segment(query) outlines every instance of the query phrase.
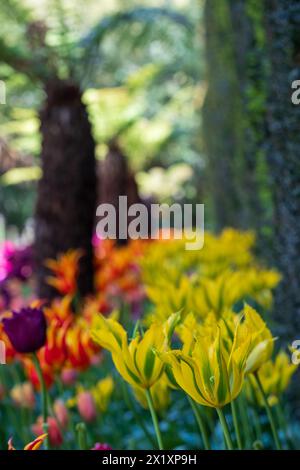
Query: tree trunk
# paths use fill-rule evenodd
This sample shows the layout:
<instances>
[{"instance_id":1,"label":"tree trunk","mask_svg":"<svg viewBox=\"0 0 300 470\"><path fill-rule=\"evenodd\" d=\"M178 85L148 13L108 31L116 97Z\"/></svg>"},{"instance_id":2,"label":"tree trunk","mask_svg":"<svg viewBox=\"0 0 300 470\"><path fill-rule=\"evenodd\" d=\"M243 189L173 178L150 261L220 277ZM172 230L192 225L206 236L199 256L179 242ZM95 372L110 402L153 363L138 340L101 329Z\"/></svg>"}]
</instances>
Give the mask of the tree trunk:
<instances>
[{"instance_id":1,"label":"tree trunk","mask_svg":"<svg viewBox=\"0 0 300 470\"><path fill-rule=\"evenodd\" d=\"M265 156L263 150L265 111L265 73L264 56L265 52L263 14L261 0L207 0L206 5L205 21L206 27L206 49L208 90L203 111L204 125L204 140L208 162L210 189L213 199L217 229L229 225L239 228L250 228L259 231L266 220L261 201L260 186L258 179L258 167L262 167L261 161Z\"/></svg>"},{"instance_id":2,"label":"tree trunk","mask_svg":"<svg viewBox=\"0 0 300 470\"><path fill-rule=\"evenodd\" d=\"M234 226L238 225L239 199L235 182L235 160L237 145L237 139L235 121L239 106L237 92L237 80L232 47L232 39L229 8L226 1L221 0L211 0L206 2L205 13L206 37L206 55L208 88L203 110L203 132L205 149L208 161L209 187L213 200L216 225L218 229L228 225Z\"/></svg>"},{"instance_id":3,"label":"tree trunk","mask_svg":"<svg viewBox=\"0 0 300 470\"><path fill-rule=\"evenodd\" d=\"M238 149L240 153L237 157L237 179L241 204L240 228L254 229L259 235L260 242L264 232L263 228L271 224L271 219L268 214L270 199L264 204L263 199L266 200L266 192L263 186L267 184L268 175L264 145L266 133L265 116L266 94L266 78L267 74L266 59L266 37L264 19L264 9L261 0L235 0L230 3L230 14L232 29L232 40L238 87L236 91L239 95L240 109L239 122L235 121L235 126L239 129L238 138L239 145Z\"/></svg>"},{"instance_id":4,"label":"tree trunk","mask_svg":"<svg viewBox=\"0 0 300 470\"><path fill-rule=\"evenodd\" d=\"M132 205L141 202L138 192L138 188L134 176L130 171L128 164L127 159L119 145L116 139L112 139L109 145L109 149L104 161L100 163L99 180L100 184L99 199L101 204L111 204L116 209L116 241L118 245L125 245L128 241L128 226L133 217L127 217L127 213L121 213L119 206L119 196L127 196L127 204L128 208ZM127 228L126 233L126 238L119 238L119 232L120 224Z\"/></svg>"},{"instance_id":5,"label":"tree trunk","mask_svg":"<svg viewBox=\"0 0 300 470\"><path fill-rule=\"evenodd\" d=\"M58 294L46 284L45 278L49 273L44 264L46 258L53 258L69 249L81 248L84 254L80 262L80 273L78 283L79 294L84 295L93 292L93 261L92 238L94 226L96 195L95 144L92 136L86 108L82 102L82 97L78 85L65 81L56 80L49 83L46 88L47 99L41 114L42 152L41 156L43 175L39 183L36 209L35 240L35 252L37 267L38 295L44 298L50 298Z\"/></svg>"},{"instance_id":6,"label":"tree trunk","mask_svg":"<svg viewBox=\"0 0 300 470\"><path fill-rule=\"evenodd\" d=\"M266 0L266 15L268 19L268 40L270 59L270 71L268 113L268 128L269 132L268 145L269 164L273 182L274 204L275 208L274 221L276 240L276 252L274 258L282 275L282 280L277 292L275 307L276 318L279 324L278 332L286 347L288 342L300 337L300 330L300 134L299 130L300 122L300 106L293 105L291 99L292 91L291 87L292 81L300 78L300 0Z\"/></svg>"}]
</instances>

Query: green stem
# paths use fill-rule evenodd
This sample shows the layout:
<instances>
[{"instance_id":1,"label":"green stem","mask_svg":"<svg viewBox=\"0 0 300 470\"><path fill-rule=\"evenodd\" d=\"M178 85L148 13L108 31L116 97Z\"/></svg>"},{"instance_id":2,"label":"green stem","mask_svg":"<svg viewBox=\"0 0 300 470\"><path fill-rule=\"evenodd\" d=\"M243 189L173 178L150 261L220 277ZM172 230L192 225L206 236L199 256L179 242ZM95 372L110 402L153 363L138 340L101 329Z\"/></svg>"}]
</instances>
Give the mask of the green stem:
<instances>
[{"instance_id":1,"label":"green stem","mask_svg":"<svg viewBox=\"0 0 300 470\"><path fill-rule=\"evenodd\" d=\"M74 295L72 300L72 304L75 314L78 314L80 311L80 295L78 291L76 291Z\"/></svg>"},{"instance_id":2,"label":"green stem","mask_svg":"<svg viewBox=\"0 0 300 470\"><path fill-rule=\"evenodd\" d=\"M187 395L188 400L192 409L197 423L199 428L200 433L204 446L205 450L210 450L210 445L205 425L197 405L191 397Z\"/></svg>"},{"instance_id":3,"label":"green stem","mask_svg":"<svg viewBox=\"0 0 300 470\"><path fill-rule=\"evenodd\" d=\"M212 413L212 408L206 407L204 407L202 408L204 417L205 418L205 422L208 428L210 434L213 434L215 429L215 424L212 418L211 411Z\"/></svg>"},{"instance_id":4,"label":"green stem","mask_svg":"<svg viewBox=\"0 0 300 470\"><path fill-rule=\"evenodd\" d=\"M134 404L127 387L123 379L121 383L124 397L124 399L129 409L131 410L134 417L136 421L143 431L147 440L148 440L153 447L155 446L155 442L149 433L142 418L138 412Z\"/></svg>"},{"instance_id":5,"label":"green stem","mask_svg":"<svg viewBox=\"0 0 300 470\"><path fill-rule=\"evenodd\" d=\"M39 361L38 357L37 357L36 353L33 353L33 361L39 378L41 389L42 405L43 427L43 431L48 434L48 398L47 391L42 371ZM45 449L48 450L49 448L49 440L48 435L45 440Z\"/></svg>"},{"instance_id":6,"label":"green stem","mask_svg":"<svg viewBox=\"0 0 300 470\"><path fill-rule=\"evenodd\" d=\"M260 408L260 403L258 402L257 395L251 374L247 378L248 383L249 387L249 391L251 395L251 400L253 404L252 409L251 409L254 428L254 436L257 440L261 440L262 442L262 431L259 414L256 408Z\"/></svg>"},{"instance_id":7,"label":"green stem","mask_svg":"<svg viewBox=\"0 0 300 470\"><path fill-rule=\"evenodd\" d=\"M236 402L234 399L231 403L231 408L234 426L235 431L237 440L238 448L240 451L243 448L241 434L238 419L237 407Z\"/></svg>"},{"instance_id":8,"label":"green stem","mask_svg":"<svg viewBox=\"0 0 300 470\"><path fill-rule=\"evenodd\" d=\"M220 408L216 408L217 413L221 424L224 436L227 446L229 450L233 450L233 445L229 430L228 426L223 410Z\"/></svg>"},{"instance_id":9,"label":"green stem","mask_svg":"<svg viewBox=\"0 0 300 470\"><path fill-rule=\"evenodd\" d=\"M290 435L287 423L282 406L279 400L275 408L276 409L279 423L285 435L285 436L287 443L293 451L295 448L295 446L292 438Z\"/></svg>"},{"instance_id":10,"label":"green stem","mask_svg":"<svg viewBox=\"0 0 300 470\"><path fill-rule=\"evenodd\" d=\"M159 450L164 450L163 445L162 439L159 427L157 416L154 407L154 405L150 389L146 389L146 395L148 404L152 419L155 432L158 444Z\"/></svg>"},{"instance_id":11,"label":"green stem","mask_svg":"<svg viewBox=\"0 0 300 470\"><path fill-rule=\"evenodd\" d=\"M134 329L132 335L133 340L136 336L138 332L140 324L140 320L138 319L135 324Z\"/></svg>"},{"instance_id":12,"label":"green stem","mask_svg":"<svg viewBox=\"0 0 300 470\"><path fill-rule=\"evenodd\" d=\"M252 411L254 428L255 428L256 439L258 440L262 440L262 430L260 422L259 416L256 410L253 407Z\"/></svg>"},{"instance_id":13,"label":"green stem","mask_svg":"<svg viewBox=\"0 0 300 470\"><path fill-rule=\"evenodd\" d=\"M5 407L5 409L8 419L9 423L10 421L12 425L13 426L16 433L19 437L21 441L24 439L23 433L22 432L18 423L18 420L16 414L16 408L12 403L8 403Z\"/></svg>"},{"instance_id":14,"label":"green stem","mask_svg":"<svg viewBox=\"0 0 300 470\"><path fill-rule=\"evenodd\" d=\"M272 411L270 407L265 393L257 372L254 375L257 385L261 393L268 418L270 423L271 429L277 450L281 450L281 447L278 434L277 431L276 426L272 412Z\"/></svg>"},{"instance_id":15,"label":"green stem","mask_svg":"<svg viewBox=\"0 0 300 470\"><path fill-rule=\"evenodd\" d=\"M246 448L251 448L253 439L253 436L250 424L248 411L248 407L246 399L244 394L243 391L242 392L239 396L238 400L239 410L244 436L245 449Z\"/></svg>"},{"instance_id":16,"label":"green stem","mask_svg":"<svg viewBox=\"0 0 300 470\"><path fill-rule=\"evenodd\" d=\"M87 450L88 446L87 445L87 432L85 424L81 422L76 425L77 436L78 440L78 445L80 450Z\"/></svg>"},{"instance_id":17,"label":"green stem","mask_svg":"<svg viewBox=\"0 0 300 470\"><path fill-rule=\"evenodd\" d=\"M24 442L29 442L30 438L29 431L30 429L28 416L29 408L23 407L23 405L20 411L21 411L22 432L24 436Z\"/></svg>"}]
</instances>

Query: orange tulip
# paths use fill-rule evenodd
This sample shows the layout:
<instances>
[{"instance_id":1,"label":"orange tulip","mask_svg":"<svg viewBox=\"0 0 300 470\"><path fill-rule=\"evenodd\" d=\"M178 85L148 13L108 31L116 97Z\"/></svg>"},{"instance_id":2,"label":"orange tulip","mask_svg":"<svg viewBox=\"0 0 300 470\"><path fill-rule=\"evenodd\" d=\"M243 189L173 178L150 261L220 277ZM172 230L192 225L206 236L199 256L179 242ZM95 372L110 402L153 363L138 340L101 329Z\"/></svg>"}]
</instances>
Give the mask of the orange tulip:
<instances>
[{"instance_id":1,"label":"orange tulip","mask_svg":"<svg viewBox=\"0 0 300 470\"><path fill-rule=\"evenodd\" d=\"M57 260L49 259L45 263L48 268L52 271L53 275L48 277L47 280L48 284L52 286L57 289L60 294L65 295L69 294L74 295L77 289L77 280L79 269L79 261L83 254L83 251L79 249L75 250L70 250L63 254L59 256Z\"/></svg>"},{"instance_id":2,"label":"orange tulip","mask_svg":"<svg viewBox=\"0 0 300 470\"><path fill-rule=\"evenodd\" d=\"M27 444L24 448L24 450L37 450L40 448L47 436L47 434L40 434L35 440ZM16 450L13 445L12 438L10 438L8 442L8 450Z\"/></svg>"}]
</instances>

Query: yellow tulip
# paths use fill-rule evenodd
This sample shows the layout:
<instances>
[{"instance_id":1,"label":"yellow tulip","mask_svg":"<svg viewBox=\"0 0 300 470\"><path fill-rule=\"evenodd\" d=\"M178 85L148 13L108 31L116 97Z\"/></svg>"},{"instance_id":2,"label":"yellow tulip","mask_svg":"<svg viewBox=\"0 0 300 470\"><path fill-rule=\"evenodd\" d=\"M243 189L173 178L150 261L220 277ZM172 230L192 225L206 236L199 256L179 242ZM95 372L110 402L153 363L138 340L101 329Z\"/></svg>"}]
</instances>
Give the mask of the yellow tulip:
<instances>
[{"instance_id":1,"label":"yellow tulip","mask_svg":"<svg viewBox=\"0 0 300 470\"><path fill-rule=\"evenodd\" d=\"M273 270L264 270L256 266L252 266L247 268L242 274L241 281L241 286L244 293L242 297L248 296L252 297L255 301L265 309L269 309L272 307L273 297L272 290L277 286L281 279L280 275L277 271Z\"/></svg>"},{"instance_id":2,"label":"yellow tulip","mask_svg":"<svg viewBox=\"0 0 300 470\"><path fill-rule=\"evenodd\" d=\"M205 233L205 245L199 256L204 267L204 273L207 274L215 275L223 271L232 266L239 267L248 266L253 260L253 256L251 252L255 242L255 236L253 232L240 232L233 229L229 228L225 229L218 237L209 233Z\"/></svg>"},{"instance_id":3,"label":"yellow tulip","mask_svg":"<svg viewBox=\"0 0 300 470\"><path fill-rule=\"evenodd\" d=\"M239 315L227 309L223 314L222 318L218 322L214 312L209 313L204 321L200 322L193 314L189 314L178 328L178 333L183 345L183 352L188 353L193 347L197 335L204 338L208 338L212 341L215 337L216 325L220 328L223 347L229 353L233 345L234 337L238 347L241 347L245 342L249 342L249 350L244 373L248 374L256 372L263 364L271 358L273 352L275 339L265 323L257 311L246 303L243 310Z\"/></svg>"},{"instance_id":4,"label":"yellow tulip","mask_svg":"<svg viewBox=\"0 0 300 470\"><path fill-rule=\"evenodd\" d=\"M277 355L274 361L270 360L264 363L258 371L258 375L263 388L264 392L267 397L269 405L272 406L278 403L279 398L288 387L292 376L297 369L297 365L292 364L288 355L284 351L280 351ZM251 384L247 382L246 389L247 397L251 402L256 401L260 406L264 406L263 398L256 382L250 376Z\"/></svg>"},{"instance_id":5,"label":"yellow tulip","mask_svg":"<svg viewBox=\"0 0 300 470\"><path fill-rule=\"evenodd\" d=\"M232 309L236 303L249 297L265 308L270 308L272 304L272 291L281 279L278 272L274 270L264 270L258 264L252 253L255 237L252 232L241 232L231 229L226 229L218 237L206 232L203 250L193 251L186 251L184 248L185 240L172 240L167 243L160 241L149 245L141 262L142 275L148 297L155 307L147 319L147 325L156 319L163 321L173 312L183 308L183 317L191 311L202 321L212 310L217 318L221 318L228 309Z\"/></svg>"},{"instance_id":6,"label":"yellow tulip","mask_svg":"<svg viewBox=\"0 0 300 470\"><path fill-rule=\"evenodd\" d=\"M245 367L250 344L250 338L238 347L237 342L238 325L236 329L231 349L228 353L225 348L221 336L219 327L216 328L214 339L198 336L196 337L194 346L190 354L183 350L174 350L160 355L162 361L170 365L175 379L178 384L194 401L205 406L217 408L221 408L236 398L240 392L243 384Z\"/></svg>"},{"instance_id":7,"label":"yellow tulip","mask_svg":"<svg viewBox=\"0 0 300 470\"><path fill-rule=\"evenodd\" d=\"M251 337L251 349L246 363L245 374L254 373L259 370L262 365L271 358L273 352L275 339L265 323L255 309L246 304L243 311L243 321L239 330L238 343L243 343L247 337Z\"/></svg>"},{"instance_id":8,"label":"yellow tulip","mask_svg":"<svg viewBox=\"0 0 300 470\"><path fill-rule=\"evenodd\" d=\"M214 312L218 320L226 310L230 308L239 300L243 297L244 293L241 282L242 277L241 272L234 272L230 270L226 270L213 279L204 277L200 277L198 282L196 283L191 295L191 299L190 309L194 311L199 316L203 318L210 312Z\"/></svg>"},{"instance_id":9,"label":"yellow tulip","mask_svg":"<svg viewBox=\"0 0 300 470\"><path fill-rule=\"evenodd\" d=\"M221 335L225 349L228 351L231 349L236 330L236 342L238 347L242 346L245 342L249 342L249 350L245 368L245 374L254 373L267 361L271 358L273 352L275 339L264 321L257 311L249 305L245 304L242 312L237 314L229 310L224 311L221 319L218 323L221 330ZM198 324L196 328L198 332L201 336L209 336L213 339L216 322L213 314L210 314L202 324Z\"/></svg>"},{"instance_id":10,"label":"yellow tulip","mask_svg":"<svg viewBox=\"0 0 300 470\"><path fill-rule=\"evenodd\" d=\"M159 324L153 323L142 338L139 334L128 343L127 334L121 324L114 320L101 315L96 319L94 327L91 332L93 340L105 349L111 352L112 358L116 368L125 381L127 381L131 386L148 389L159 380L163 372L163 364L154 351L158 351L162 352L167 350L169 338L179 318L178 314L174 314L163 324Z\"/></svg>"},{"instance_id":11,"label":"yellow tulip","mask_svg":"<svg viewBox=\"0 0 300 470\"><path fill-rule=\"evenodd\" d=\"M163 241L157 241L156 243L150 244L141 263L144 282L148 285L159 284L156 280L158 271L163 274L164 279L170 279L178 281L180 277L178 273L188 272L196 267L201 275L213 277L224 271L231 267L238 268L247 267L254 262L254 258L251 252L256 238L252 232L241 232L231 229L226 229L218 237L208 232L205 233L205 243L202 250L188 251L185 250L185 244L187 240L172 240L167 243Z\"/></svg>"},{"instance_id":12,"label":"yellow tulip","mask_svg":"<svg viewBox=\"0 0 300 470\"><path fill-rule=\"evenodd\" d=\"M108 376L103 379L99 380L94 387L90 390L95 401L97 409L98 409L103 413L106 411L114 388L114 382L112 376Z\"/></svg>"},{"instance_id":13,"label":"yellow tulip","mask_svg":"<svg viewBox=\"0 0 300 470\"><path fill-rule=\"evenodd\" d=\"M167 380L163 374L161 379L154 384L151 388L151 393L155 410L159 412L167 409L170 403L170 389ZM135 386L133 390L136 398L139 402L145 409L149 409L148 401L146 396L145 389L140 388Z\"/></svg>"},{"instance_id":14,"label":"yellow tulip","mask_svg":"<svg viewBox=\"0 0 300 470\"><path fill-rule=\"evenodd\" d=\"M184 309L183 314L187 312L186 307L190 306L190 299L193 287L192 284L192 279L190 279L186 276L181 275L180 279L174 283L169 277L158 284L156 281L155 285L146 286L146 292L148 297L155 306L155 311L146 317L146 324L150 324L154 321L164 321L173 313Z\"/></svg>"},{"instance_id":15,"label":"yellow tulip","mask_svg":"<svg viewBox=\"0 0 300 470\"><path fill-rule=\"evenodd\" d=\"M179 336L183 344L183 351L188 353L192 350L196 336L206 338L210 338L211 342L215 337L216 327L220 328L220 333L223 345L228 352L231 350L236 328L241 321L242 316L228 310L223 313L222 319L218 320L214 312L210 312L203 321L199 322L199 319L194 314L190 313L178 327L177 330Z\"/></svg>"}]
</instances>

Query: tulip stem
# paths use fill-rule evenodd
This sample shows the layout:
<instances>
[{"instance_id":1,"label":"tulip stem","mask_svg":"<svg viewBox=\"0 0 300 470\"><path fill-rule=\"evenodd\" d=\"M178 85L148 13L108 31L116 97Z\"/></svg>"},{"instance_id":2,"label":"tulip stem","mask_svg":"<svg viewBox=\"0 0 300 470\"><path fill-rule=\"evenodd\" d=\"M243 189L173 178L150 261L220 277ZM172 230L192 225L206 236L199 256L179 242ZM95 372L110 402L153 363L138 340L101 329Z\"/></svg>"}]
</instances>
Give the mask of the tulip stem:
<instances>
[{"instance_id":1,"label":"tulip stem","mask_svg":"<svg viewBox=\"0 0 300 470\"><path fill-rule=\"evenodd\" d=\"M253 418L253 422L255 430L256 439L258 440L262 440L262 430L259 416L257 410L253 408L252 411Z\"/></svg>"},{"instance_id":2,"label":"tulip stem","mask_svg":"<svg viewBox=\"0 0 300 470\"><path fill-rule=\"evenodd\" d=\"M159 427L159 425L157 415L155 410L153 401L150 389L146 389L146 395L148 404L152 419L155 432L158 444L159 450L164 450L163 445L161 434Z\"/></svg>"},{"instance_id":3,"label":"tulip stem","mask_svg":"<svg viewBox=\"0 0 300 470\"><path fill-rule=\"evenodd\" d=\"M81 422L76 425L76 428L77 434L79 449L82 450L87 450L87 432L86 427L84 423Z\"/></svg>"},{"instance_id":4,"label":"tulip stem","mask_svg":"<svg viewBox=\"0 0 300 470\"><path fill-rule=\"evenodd\" d=\"M292 438L290 435L288 427L283 408L282 407L280 400L278 398L278 402L276 406L275 405L275 409L277 413L279 423L285 435L287 443L293 451L295 448L295 446Z\"/></svg>"},{"instance_id":5,"label":"tulip stem","mask_svg":"<svg viewBox=\"0 0 300 470\"><path fill-rule=\"evenodd\" d=\"M33 360L36 370L40 382L41 390L42 405L43 425L43 432L48 434L48 422L47 423L48 417L48 404L47 391L42 371L39 360L36 354L37 353L33 353ZM47 436L45 440L45 449L48 450L49 448L49 439L47 434Z\"/></svg>"},{"instance_id":6,"label":"tulip stem","mask_svg":"<svg viewBox=\"0 0 300 470\"><path fill-rule=\"evenodd\" d=\"M231 402L231 408L234 426L236 436L237 440L238 449L241 450L242 450L243 447L242 442L241 433L238 419L237 406L236 401L234 400L232 401Z\"/></svg>"},{"instance_id":7,"label":"tulip stem","mask_svg":"<svg viewBox=\"0 0 300 470\"><path fill-rule=\"evenodd\" d=\"M257 372L254 375L257 385L261 393L263 400L264 405L267 413L268 418L270 423L271 429L277 450L281 450L281 447L278 434L277 431L275 422L271 408L268 402L268 400L264 391L264 389Z\"/></svg>"},{"instance_id":8,"label":"tulip stem","mask_svg":"<svg viewBox=\"0 0 300 470\"><path fill-rule=\"evenodd\" d=\"M192 398L187 395L187 397L192 409L195 416L196 421L198 425L205 450L210 450L210 445L206 429L201 415L197 405Z\"/></svg>"},{"instance_id":9,"label":"tulip stem","mask_svg":"<svg viewBox=\"0 0 300 470\"><path fill-rule=\"evenodd\" d=\"M220 408L216 408L217 413L221 424L224 436L228 449L229 450L233 450L233 443L231 438L230 433L228 426L223 410Z\"/></svg>"},{"instance_id":10,"label":"tulip stem","mask_svg":"<svg viewBox=\"0 0 300 470\"><path fill-rule=\"evenodd\" d=\"M130 394L126 385L124 381L122 379L121 384L122 388L124 397L124 399L128 407L132 412L134 417L138 424L144 432L145 436L152 446L155 446L155 442L151 435L150 435L146 426L142 418L138 412L133 402Z\"/></svg>"}]
</instances>

